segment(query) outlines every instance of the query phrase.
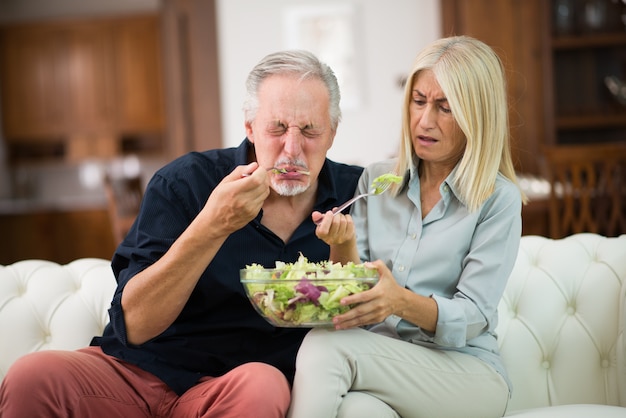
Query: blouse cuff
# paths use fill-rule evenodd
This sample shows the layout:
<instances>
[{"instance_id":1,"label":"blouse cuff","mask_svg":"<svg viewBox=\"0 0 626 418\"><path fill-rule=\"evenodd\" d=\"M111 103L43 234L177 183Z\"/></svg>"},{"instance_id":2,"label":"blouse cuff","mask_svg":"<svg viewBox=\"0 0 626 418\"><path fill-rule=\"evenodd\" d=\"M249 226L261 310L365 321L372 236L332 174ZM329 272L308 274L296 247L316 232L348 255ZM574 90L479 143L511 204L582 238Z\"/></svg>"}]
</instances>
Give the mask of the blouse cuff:
<instances>
[{"instance_id":1,"label":"blouse cuff","mask_svg":"<svg viewBox=\"0 0 626 418\"><path fill-rule=\"evenodd\" d=\"M459 305L448 299L433 294L431 296L436 302L438 306L438 317L434 341L435 343L444 347L454 347L458 348L466 345L466 327L467 323L464 312Z\"/></svg>"}]
</instances>

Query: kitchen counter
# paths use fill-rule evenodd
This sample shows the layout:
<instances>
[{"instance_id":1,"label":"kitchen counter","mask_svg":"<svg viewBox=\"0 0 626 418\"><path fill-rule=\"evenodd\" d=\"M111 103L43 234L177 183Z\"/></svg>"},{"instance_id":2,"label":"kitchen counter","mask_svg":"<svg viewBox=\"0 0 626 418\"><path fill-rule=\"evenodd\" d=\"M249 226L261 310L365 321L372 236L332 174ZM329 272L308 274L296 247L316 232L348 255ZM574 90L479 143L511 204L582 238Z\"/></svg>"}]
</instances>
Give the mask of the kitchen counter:
<instances>
[{"instance_id":1,"label":"kitchen counter","mask_svg":"<svg viewBox=\"0 0 626 418\"><path fill-rule=\"evenodd\" d=\"M166 163L161 159L150 159L128 156L110 160L93 160L70 164L51 163L17 167L10 173L13 190L6 196L0 196L0 215L22 214L46 211L66 211L107 209L107 202L104 187L104 180L105 174L115 177L133 176L140 175L145 186L156 170Z\"/></svg>"},{"instance_id":2,"label":"kitchen counter","mask_svg":"<svg viewBox=\"0 0 626 418\"><path fill-rule=\"evenodd\" d=\"M101 195L73 196L60 196L54 199L29 198L7 199L0 199L0 216L5 215L24 214L42 212L77 211L86 210L98 210L96 209L107 210L107 204L106 197L103 192Z\"/></svg>"},{"instance_id":3,"label":"kitchen counter","mask_svg":"<svg viewBox=\"0 0 626 418\"><path fill-rule=\"evenodd\" d=\"M3 238L0 242L0 264L6 265L23 259L39 258L64 263L77 258L89 257L110 258L119 242L115 242L104 187L104 176L141 176L144 186L159 167L163 165L163 161L153 160L141 160L127 156L126 158L112 161L91 161L78 164L34 165L30 167L20 167L12 173L13 197L0 197L0 229Z\"/></svg>"}]
</instances>

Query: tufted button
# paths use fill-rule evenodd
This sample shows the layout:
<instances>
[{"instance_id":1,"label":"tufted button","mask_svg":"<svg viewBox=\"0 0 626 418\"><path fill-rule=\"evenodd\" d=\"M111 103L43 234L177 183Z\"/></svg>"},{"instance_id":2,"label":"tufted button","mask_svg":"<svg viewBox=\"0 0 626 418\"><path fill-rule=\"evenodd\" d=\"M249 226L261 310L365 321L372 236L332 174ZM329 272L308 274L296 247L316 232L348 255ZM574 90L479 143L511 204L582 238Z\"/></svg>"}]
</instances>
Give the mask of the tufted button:
<instances>
[{"instance_id":1,"label":"tufted button","mask_svg":"<svg viewBox=\"0 0 626 418\"><path fill-rule=\"evenodd\" d=\"M602 368L608 368L610 364L609 361L610 360L605 359L603 360L602 361Z\"/></svg>"},{"instance_id":2,"label":"tufted button","mask_svg":"<svg viewBox=\"0 0 626 418\"><path fill-rule=\"evenodd\" d=\"M542 368L546 369L546 370L550 368L551 365L549 361L548 360L544 360L541 365L542 367Z\"/></svg>"},{"instance_id":3,"label":"tufted button","mask_svg":"<svg viewBox=\"0 0 626 418\"><path fill-rule=\"evenodd\" d=\"M20 284L17 288L17 295L18 297L22 297L25 295L26 291L26 286Z\"/></svg>"},{"instance_id":4,"label":"tufted button","mask_svg":"<svg viewBox=\"0 0 626 418\"><path fill-rule=\"evenodd\" d=\"M569 315L574 315L576 311L576 309L572 306L568 306L566 311L567 311L568 316Z\"/></svg>"}]
</instances>

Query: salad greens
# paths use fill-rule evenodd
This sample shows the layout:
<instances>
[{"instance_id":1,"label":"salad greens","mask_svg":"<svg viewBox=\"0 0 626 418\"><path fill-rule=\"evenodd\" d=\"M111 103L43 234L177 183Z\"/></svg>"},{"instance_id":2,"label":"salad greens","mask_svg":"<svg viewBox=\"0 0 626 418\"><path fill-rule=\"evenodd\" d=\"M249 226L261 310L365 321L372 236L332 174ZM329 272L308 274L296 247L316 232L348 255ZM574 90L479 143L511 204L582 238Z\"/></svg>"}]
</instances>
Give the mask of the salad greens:
<instances>
[{"instance_id":1,"label":"salad greens","mask_svg":"<svg viewBox=\"0 0 626 418\"><path fill-rule=\"evenodd\" d=\"M362 264L348 263L344 265L327 261L313 263L301 254L295 263L276 262L275 268L269 269L257 264L252 264L241 270L241 281L245 288L251 301L259 313L275 326L294 327L307 327L331 324L332 317L347 311L352 307L339 304L343 297L369 289L375 285L378 279L378 275L376 269L368 269Z\"/></svg>"},{"instance_id":2,"label":"salad greens","mask_svg":"<svg viewBox=\"0 0 626 418\"><path fill-rule=\"evenodd\" d=\"M380 194L387 189L390 183L394 183L399 184L403 179L403 178L392 173L386 173L375 178L372 183L371 188L374 194Z\"/></svg>"}]
</instances>

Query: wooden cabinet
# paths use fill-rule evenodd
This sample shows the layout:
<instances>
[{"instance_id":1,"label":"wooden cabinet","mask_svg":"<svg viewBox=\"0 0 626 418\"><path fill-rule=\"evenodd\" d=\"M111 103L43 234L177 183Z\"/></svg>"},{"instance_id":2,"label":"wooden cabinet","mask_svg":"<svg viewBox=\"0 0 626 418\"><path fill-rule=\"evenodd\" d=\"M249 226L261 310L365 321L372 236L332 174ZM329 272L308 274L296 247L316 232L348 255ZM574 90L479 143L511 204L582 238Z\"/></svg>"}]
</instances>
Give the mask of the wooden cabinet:
<instances>
[{"instance_id":1,"label":"wooden cabinet","mask_svg":"<svg viewBox=\"0 0 626 418\"><path fill-rule=\"evenodd\" d=\"M605 77L613 75L626 82L626 28L621 18L626 12L623 2L608 0L482 0L441 0L444 34L466 34L482 40L495 48L505 64L508 75L513 146L518 171L533 174L542 174L542 145L626 141L626 107L613 98L605 84ZM556 27L558 7L572 7L571 28L566 32ZM591 13L588 18L597 19L600 14L594 7L600 7L606 23L593 27L585 27L585 14Z\"/></svg>"},{"instance_id":2,"label":"wooden cabinet","mask_svg":"<svg viewBox=\"0 0 626 418\"><path fill-rule=\"evenodd\" d=\"M612 75L626 81L626 29L621 17L626 16L623 1L601 0L441 0L443 35L469 35L482 40L494 48L503 61L507 71L513 155L518 172L535 176L546 177L548 169L543 150L546 145L585 144L626 141L626 106L620 104L609 92L605 84L605 77ZM549 235L547 196L537 198L522 210L524 234ZM606 25L599 24L593 28L585 27L584 19L593 19L594 25L599 15L597 7L603 8ZM556 25L558 16L571 20L571 26L566 30ZM556 10L564 11L563 7L572 8L573 14L556 15Z\"/></svg>"},{"instance_id":3,"label":"wooden cabinet","mask_svg":"<svg viewBox=\"0 0 626 418\"><path fill-rule=\"evenodd\" d=\"M160 48L160 21L156 15L104 19L5 25L0 31L0 76L5 139L11 144L27 141L31 143L62 140L67 150L78 152L119 151L120 145L87 144L88 141L121 141L125 135L162 134L165 126Z\"/></svg>"},{"instance_id":4,"label":"wooden cabinet","mask_svg":"<svg viewBox=\"0 0 626 418\"><path fill-rule=\"evenodd\" d=\"M30 31L22 28L2 31L2 54L0 55L3 122L5 136L16 139L34 137L55 137L63 134L64 127L68 120L68 94L63 94L69 83L69 73L67 67L69 63L68 44L68 35L65 31L43 29Z\"/></svg>"},{"instance_id":5,"label":"wooden cabinet","mask_svg":"<svg viewBox=\"0 0 626 418\"><path fill-rule=\"evenodd\" d=\"M69 42L62 58L66 63L66 68L68 72L68 83L60 87L59 95L64 93L68 94L68 113L65 126L65 135L84 135L95 134L113 131L115 122L114 115L115 97L112 90L115 82L115 75L112 71L113 67L114 57L109 30L109 25L105 23L97 24L92 23L77 25L67 30L69 34Z\"/></svg>"},{"instance_id":6,"label":"wooden cabinet","mask_svg":"<svg viewBox=\"0 0 626 418\"><path fill-rule=\"evenodd\" d=\"M547 144L585 144L626 141L626 105L620 103L610 92L606 84L606 78L614 76L626 83L626 24L616 20L622 15L626 16L626 6L621 2L606 0L582 1L578 2L557 0L545 1L543 7L545 45L544 54L546 73L546 110L550 116L547 121L545 138ZM557 26L557 6L568 8L573 17L573 24L565 28ZM602 22L598 22L598 18L603 18Z\"/></svg>"}]
</instances>

